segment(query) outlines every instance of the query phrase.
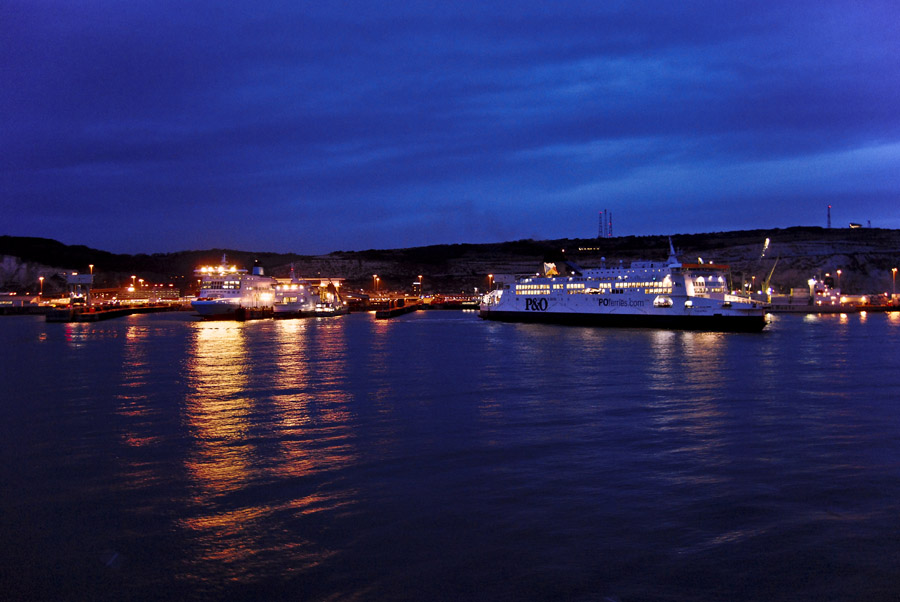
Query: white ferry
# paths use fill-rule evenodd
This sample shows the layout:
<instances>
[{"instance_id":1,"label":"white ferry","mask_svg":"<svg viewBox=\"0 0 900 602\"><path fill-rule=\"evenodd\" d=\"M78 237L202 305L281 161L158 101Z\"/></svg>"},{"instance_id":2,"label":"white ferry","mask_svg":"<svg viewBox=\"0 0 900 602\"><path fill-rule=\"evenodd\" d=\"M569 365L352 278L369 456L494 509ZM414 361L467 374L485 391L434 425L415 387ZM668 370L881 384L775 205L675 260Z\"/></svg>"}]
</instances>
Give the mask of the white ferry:
<instances>
[{"instance_id":1,"label":"white ferry","mask_svg":"<svg viewBox=\"0 0 900 602\"><path fill-rule=\"evenodd\" d=\"M499 275L494 278L495 288L483 297L479 309L479 316L488 320L606 326L649 327L715 331L759 332L766 326L764 306L761 302L728 293L728 266L710 263L680 263L670 242L670 256L666 262L634 262L628 267L604 267L584 270L569 262L567 275L561 275L554 264L546 264L543 274L520 277Z\"/></svg>"},{"instance_id":2,"label":"white ferry","mask_svg":"<svg viewBox=\"0 0 900 602\"><path fill-rule=\"evenodd\" d=\"M205 319L245 319L272 316L276 279L264 276L262 267L256 266L250 274L246 269L239 269L234 265L229 266L223 254L221 265L217 266L205 266L195 270L195 274L201 278L200 292L196 300L191 302L191 306Z\"/></svg>"},{"instance_id":3,"label":"white ferry","mask_svg":"<svg viewBox=\"0 0 900 602\"><path fill-rule=\"evenodd\" d=\"M326 317L340 315L348 313L348 305L340 295L340 289L343 279L335 278L299 278L295 276L293 267L291 267L290 277L286 279L279 278L275 287L275 298L273 309L275 318L318 317Z\"/></svg>"}]
</instances>

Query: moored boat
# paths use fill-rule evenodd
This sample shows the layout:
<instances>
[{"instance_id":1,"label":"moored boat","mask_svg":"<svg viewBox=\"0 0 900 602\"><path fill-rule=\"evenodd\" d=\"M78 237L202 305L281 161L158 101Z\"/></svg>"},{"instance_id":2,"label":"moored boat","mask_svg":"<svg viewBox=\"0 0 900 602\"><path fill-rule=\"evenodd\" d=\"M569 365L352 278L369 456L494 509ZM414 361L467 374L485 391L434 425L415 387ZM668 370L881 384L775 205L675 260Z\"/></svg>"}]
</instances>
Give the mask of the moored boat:
<instances>
[{"instance_id":1,"label":"moored boat","mask_svg":"<svg viewBox=\"0 0 900 602\"><path fill-rule=\"evenodd\" d=\"M265 276L261 266L254 266L252 273L233 265L229 266L224 254L220 266L205 266L195 270L195 274L201 277L200 292L197 298L191 302L191 305L203 319L234 319L241 320L270 317L273 311L275 279Z\"/></svg>"},{"instance_id":2,"label":"moored boat","mask_svg":"<svg viewBox=\"0 0 900 602\"><path fill-rule=\"evenodd\" d=\"M296 277L292 266L290 277L286 279L279 278L275 287L275 300L273 306L274 318L325 317L341 315L349 313L349 306L342 297L340 291L342 279L336 278L300 278Z\"/></svg>"},{"instance_id":3,"label":"moored boat","mask_svg":"<svg viewBox=\"0 0 900 602\"><path fill-rule=\"evenodd\" d=\"M555 264L545 264L543 273L521 277L498 275L493 278L496 288L483 297L479 309L479 316L486 320L604 326L645 327L713 331L759 332L766 327L765 309L761 302L728 292L728 266L711 263L680 263L670 240L670 256L666 262L638 261L626 268L622 266L584 269L568 261L562 275Z\"/></svg>"}]
</instances>

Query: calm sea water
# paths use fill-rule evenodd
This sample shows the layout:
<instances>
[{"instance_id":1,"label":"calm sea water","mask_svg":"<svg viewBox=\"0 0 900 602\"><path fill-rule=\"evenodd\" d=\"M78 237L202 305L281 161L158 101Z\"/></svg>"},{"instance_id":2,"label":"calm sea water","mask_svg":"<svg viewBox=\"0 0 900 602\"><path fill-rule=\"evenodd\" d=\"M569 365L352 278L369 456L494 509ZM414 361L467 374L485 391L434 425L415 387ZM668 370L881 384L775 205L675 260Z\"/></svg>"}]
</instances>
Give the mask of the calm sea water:
<instances>
[{"instance_id":1,"label":"calm sea water","mask_svg":"<svg viewBox=\"0 0 900 602\"><path fill-rule=\"evenodd\" d=\"M364 313L324 320L201 322L186 314L145 315L94 324L46 324L41 318L10 317L0 320L0 588L4 599L443 600L705 601L716 600L898 600L900 587L900 313L818 317L778 316L762 334L721 334L639 330L611 330L486 323L464 312L420 312L386 322Z\"/></svg>"}]
</instances>

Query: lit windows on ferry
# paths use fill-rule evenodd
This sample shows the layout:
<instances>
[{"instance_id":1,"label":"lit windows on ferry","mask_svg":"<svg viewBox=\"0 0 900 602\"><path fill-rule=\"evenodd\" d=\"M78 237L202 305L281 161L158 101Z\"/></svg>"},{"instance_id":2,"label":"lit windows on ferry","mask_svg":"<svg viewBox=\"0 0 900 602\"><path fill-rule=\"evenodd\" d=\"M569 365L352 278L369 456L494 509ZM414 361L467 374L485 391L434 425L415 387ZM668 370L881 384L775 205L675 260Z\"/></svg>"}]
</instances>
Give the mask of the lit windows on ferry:
<instances>
[{"instance_id":1,"label":"lit windows on ferry","mask_svg":"<svg viewBox=\"0 0 900 602\"><path fill-rule=\"evenodd\" d=\"M203 283L202 288L210 290L239 290L241 286L240 280L214 280Z\"/></svg>"},{"instance_id":2,"label":"lit windows on ferry","mask_svg":"<svg viewBox=\"0 0 900 602\"><path fill-rule=\"evenodd\" d=\"M725 279L721 276L710 276L706 277L702 276L698 276L693 279L694 293L700 295L714 293L725 293Z\"/></svg>"},{"instance_id":3,"label":"lit windows on ferry","mask_svg":"<svg viewBox=\"0 0 900 602\"><path fill-rule=\"evenodd\" d=\"M516 285L516 294L535 295L550 294L550 284L534 284L524 283Z\"/></svg>"},{"instance_id":4,"label":"lit windows on ferry","mask_svg":"<svg viewBox=\"0 0 900 602\"><path fill-rule=\"evenodd\" d=\"M517 284L515 289L517 294L530 295L539 295L550 294L551 292L566 291L568 294L581 293L585 292L585 284L581 282L556 282L554 281L550 284L538 284L527 282Z\"/></svg>"},{"instance_id":5,"label":"lit windows on ferry","mask_svg":"<svg viewBox=\"0 0 900 602\"><path fill-rule=\"evenodd\" d=\"M664 294L671 294L672 290L672 281L668 278L662 281L637 281L633 282L625 281L608 282L596 283L591 289L583 291L597 294L625 294L626 291L647 294L659 295Z\"/></svg>"},{"instance_id":6,"label":"lit windows on ferry","mask_svg":"<svg viewBox=\"0 0 900 602\"><path fill-rule=\"evenodd\" d=\"M667 277L663 280L640 281L614 280L609 282L583 281L574 282L570 281L558 282L554 280L549 283L536 283L530 280L517 283L515 289L516 294L525 295L544 295L554 293L579 294L624 294L628 292L657 295L671 294L673 286L671 279Z\"/></svg>"}]
</instances>

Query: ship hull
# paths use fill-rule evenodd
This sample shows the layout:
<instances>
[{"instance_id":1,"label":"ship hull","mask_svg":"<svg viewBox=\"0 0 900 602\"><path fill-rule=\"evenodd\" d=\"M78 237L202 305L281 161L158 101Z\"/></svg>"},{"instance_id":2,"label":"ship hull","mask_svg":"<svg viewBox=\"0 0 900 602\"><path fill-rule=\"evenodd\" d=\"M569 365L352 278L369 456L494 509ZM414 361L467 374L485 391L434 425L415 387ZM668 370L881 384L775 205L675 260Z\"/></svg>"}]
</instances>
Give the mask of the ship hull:
<instances>
[{"instance_id":1,"label":"ship hull","mask_svg":"<svg viewBox=\"0 0 900 602\"><path fill-rule=\"evenodd\" d=\"M205 320L246 320L267 318L272 316L272 307L260 307L256 308L246 307L242 307L239 302L205 301L195 301L191 303L193 309L197 311L198 315Z\"/></svg>"},{"instance_id":2,"label":"ship hull","mask_svg":"<svg viewBox=\"0 0 900 602\"><path fill-rule=\"evenodd\" d=\"M312 317L334 317L350 313L346 307L328 308L317 308L313 309L305 308L293 308L280 305L275 305L273 314L276 319L307 318Z\"/></svg>"},{"instance_id":3,"label":"ship hull","mask_svg":"<svg viewBox=\"0 0 900 602\"><path fill-rule=\"evenodd\" d=\"M227 302L219 300L197 300L190 303L192 307L203 319L236 319L237 313L241 307L239 301L231 302Z\"/></svg>"},{"instance_id":4,"label":"ship hull","mask_svg":"<svg viewBox=\"0 0 900 602\"><path fill-rule=\"evenodd\" d=\"M666 314L656 315L649 314L607 313L541 312L508 311L482 308L478 315L483 319L503 322L536 323L581 326L634 328L651 328L719 332L760 332L767 326L764 314L740 315L717 314L709 315Z\"/></svg>"}]
</instances>

